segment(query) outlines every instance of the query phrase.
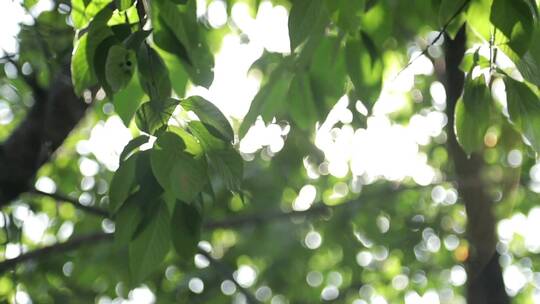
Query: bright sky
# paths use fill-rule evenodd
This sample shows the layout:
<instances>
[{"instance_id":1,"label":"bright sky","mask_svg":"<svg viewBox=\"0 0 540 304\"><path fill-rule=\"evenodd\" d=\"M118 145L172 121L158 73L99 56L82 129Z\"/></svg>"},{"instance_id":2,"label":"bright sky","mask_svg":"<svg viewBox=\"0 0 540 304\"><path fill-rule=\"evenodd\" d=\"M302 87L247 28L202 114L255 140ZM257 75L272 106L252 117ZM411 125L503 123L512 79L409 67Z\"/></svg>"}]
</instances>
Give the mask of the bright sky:
<instances>
[{"instance_id":1,"label":"bright sky","mask_svg":"<svg viewBox=\"0 0 540 304\"><path fill-rule=\"evenodd\" d=\"M420 150L440 134L447 121L442 111L445 105L445 94L443 86L439 83L432 84L429 96L423 97L432 101L433 109L414 114L407 125L396 125L386 115L402 108L407 102L405 96L413 87L415 75L428 75L433 73L433 66L428 58L422 57L396 78L401 66L395 65L387 72L384 89L374 111L374 116L369 118L367 129L355 130L347 124L354 114L346 107L350 101L345 97L340 99L325 121L319 123L314 143L324 152L326 159L323 164L313 164L306 160L304 164L310 178L315 179L321 175L330 174L337 177L344 177L349 173L361 177L363 182L368 184L380 178L398 182L410 177L419 185L435 184L440 178L440 171L427 165L427 156ZM217 28L224 26L229 17L249 39L249 43L243 43L238 35L230 34L225 37L220 52L216 55L215 80L209 89L198 87L191 88L188 94L198 94L213 102L231 119L241 119L249 109L250 103L260 87L260 75L248 72L252 63L262 55L264 49L272 52L289 53L287 21L287 10L282 6L263 1L255 18L250 15L248 6L241 1L233 6L231 16L227 16L226 5L223 0L197 0L199 16L207 15L211 26ZM91 132L89 138L78 143L77 150L81 156L80 170L87 184L92 185L100 164L113 171L117 168L119 155L125 145L133 136L116 115L96 124ZM276 124L258 121L240 144L240 149L246 159L250 159L263 148L271 155L277 153L284 147L288 127ZM32 242L44 244L67 239L73 231L73 223L67 223L56 236L46 231L51 220L43 213L34 214L25 204L15 207L15 217L24 222L23 231ZM540 239L534 232L539 230L540 209L533 209L528 215L518 214L500 223L498 232L502 243L507 244L514 234L523 235L528 251L540 253ZM0 0L0 48L12 54L17 51L18 22L31 22L17 0ZM532 280L524 268L508 263L503 274L509 291L515 293ZM307 210L317 197L317 189L308 183L300 190L293 206L295 210ZM251 286L256 280L256 270L247 265L241 265L235 273L236 279L245 287ZM132 291L129 298L123 303L151 303L155 298L147 287L143 286ZM411 291L405 298L405 303L439 303L437 291L428 290L423 296ZM313 249L318 248L323 240L317 232L310 232L305 239L306 246ZM38 180L36 187L44 191L55 191L55 182L45 176ZM464 284L466 277L463 268L452 269L452 277L456 284ZM204 281L194 277L189 283L189 289L200 294L204 288ZM334 189L335 195L339 196L358 189L343 183ZM5 258L13 258L20 254L18 245L8 244ZM323 290L322 298L331 298L339 292L336 286L330 285ZM43 0L31 11L35 15L51 6L50 0ZM232 282L224 281L221 287L224 294L233 294L236 288ZM373 258L370 252L365 252L358 256L359 264ZM16 294L19 303L30 303L22 290ZM374 295L370 303L387 303L383 297ZM319 276L310 273L306 279L309 284ZM406 276L396 280L396 286L409 281ZM98 303L110 303L111 299L104 298ZM90 153L94 155L98 162L89 158ZM345 123L342 127L334 127L339 122ZM362 113L362 105L356 107ZM382 228L385 222L382 218Z\"/></svg>"}]
</instances>

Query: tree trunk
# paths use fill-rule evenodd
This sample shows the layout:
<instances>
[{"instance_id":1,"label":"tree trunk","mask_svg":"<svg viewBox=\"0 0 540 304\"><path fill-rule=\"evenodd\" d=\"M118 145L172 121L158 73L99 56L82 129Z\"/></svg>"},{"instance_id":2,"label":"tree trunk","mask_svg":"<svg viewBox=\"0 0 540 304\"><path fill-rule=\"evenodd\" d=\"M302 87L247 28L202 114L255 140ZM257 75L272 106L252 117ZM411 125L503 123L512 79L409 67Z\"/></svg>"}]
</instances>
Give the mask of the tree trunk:
<instances>
[{"instance_id":1,"label":"tree trunk","mask_svg":"<svg viewBox=\"0 0 540 304\"><path fill-rule=\"evenodd\" d=\"M447 104L446 113L448 117L447 133L448 137L447 141L449 157L453 161L457 182L457 189L465 206L468 220L467 229L467 236L469 243L469 256L467 262L467 303L472 304L498 304L511 303L506 293L502 276L502 271L499 262L499 255L496 250L497 239L496 232L496 220L492 210L494 202L486 193L481 177L483 162L482 156L474 153L468 158L457 142L454 127L454 112L456 103L462 93L464 85L464 73L458 68L464 55L466 39L465 26L463 26L453 40L445 36L445 71L443 79L447 96Z\"/></svg>"},{"instance_id":2,"label":"tree trunk","mask_svg":"<svg viewBox=\"0 0 540 304\"><path fill-rule=\"evenodd\" d=\"M56 77L47 90L40 89L38 95L34 97L36 101L25 118L14 131L0 146L0 207L6 205L20 194L31 189L34 177L40 167L48 161L56 150L60 147L64 140L83 117L89 105L74 93L70 76L69 65L66 65L62 72Z\"/></svg>"}]
</instances>

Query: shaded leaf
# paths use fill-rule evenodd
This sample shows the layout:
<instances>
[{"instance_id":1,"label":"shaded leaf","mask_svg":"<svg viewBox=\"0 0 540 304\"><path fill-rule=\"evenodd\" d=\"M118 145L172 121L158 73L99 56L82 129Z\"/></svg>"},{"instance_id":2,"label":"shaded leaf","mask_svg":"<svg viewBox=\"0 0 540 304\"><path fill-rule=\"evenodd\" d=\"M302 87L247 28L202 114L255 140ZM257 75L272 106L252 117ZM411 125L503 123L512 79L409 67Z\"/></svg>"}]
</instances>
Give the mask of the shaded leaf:
<instances>
[{"instance_id":1,"label":"shaded leaf","mask_svg":"<svg viewBox=\"0 0 540 304\"><path fill-rule=\"evenodd\" d=\"M126 160L120 163L120 165L113 177L110 184L109 199L109 206L111 213L115 213L132 193L136 185L136 180L135 176L137 160L139 156L138 154L135 154Z\"/></svg>"},{"instance_id":2,"label":"shaded leaf","mask_svg":"<svg viewBox=\"0 0 540 304\"><path fill-rule=\"evenodd\" d=\"M314 127L318 117L317 110L315 106L314 100L309 77L306 73L297 73L292 80L290 87L289 86L288 98L290 113L293 120L301 129L308 130Z\"/></svg>"},{"instance_id":3,"label":"shaded leaf","mask_svg":"<svg viewBox=\"0 0 540 304\"><path fill-rule=\"evenodd\" d=\"M349 38L346 43L346 65L349 76L354 86L356 95L366 106L369 111L379 97L382 86L382 81L383 65L381 57L370 38L366 35L361 35L361 39L352 37Z\"/></svg>"},{"instance_id":4,"label":"shaded leaf","mask_svg":"<svg viewBox=\"0 0 540 304\"><path fill-rule=\"evenodd\" d=\"M137 127L141 130L149 134L153 134L157 131L163 127L167 125L168 121L179 102L177 99L167 98L165 103L158 101L152 100L142 104L140 108L137 110L135 120Z\"/></svg>"},{"instance_id":5,"label":"shaded leaf","mask_svg":"<svg viewBox=\"0 0 540 304\"><path fill-rule=\"evenodd\" d=\"M505 37L504 38L508 41L501 41L498 34L495 38L498 44L507 43L509 48L519 56L520 56L526 53L530 44L534 30L534 17L530 7L524 0L493 0L491 8L490 20Z\"/></svg>"},{"instance_id":6,"label":"shaded leaf","mask_svg":"<svg viewBox=\"0 0 540 304\"><path fill-rule=\"evenodd\" d=\"M303 42L307 39L316 27L314 25L327 18L328 13L325 4L323 0L295 0L291 8L289 15L288 24L290 41L291 51L293 51Z\"/></svg>"},{"instance_id":7,"label":"shaded leaf","mask_svg":"<svg viewBox=\"0 0 540 304\"><path fill-rule=\"evenodd\" d=\"M523 133L524 137L530 142L530 144L537 152L540 151L540 99L538 95L525 84L508 77L506 77L504 82L506 87L508 112L512 121L517 127L519 131Z\"/></svg>"},{"instance_id":8,"label":"shaded leaf","mask_svg":"<svg viewBox=\"0 0 540 304\"><path fill-rule=\"evenodd\" d=\"M195 205L177 201L175 207L171 223L171 236L173 245L177 253L182 259L190 261L197 250L197 245L200 240L202 224L202 217Z\"/></svg>"},{"instance_id":9,"label":"shaded leaf","mask_svg":"<svg viewBox=\"0 0 540 304\"><path fill-rule=\"evenodd\" d=\"M152 169L156 178L162 187L167 191L174 193L177 199L187 202L191 202L197 194L201 192L208 181L206 171L206 164L203 158L192 155L184 151L186 146L178 135L170 132L166 132L158 138L152 151L151 158Z\"/></svg>"},{"instance_id":10,"label":"shaded leaf","mask_svg":"<svg viewBox=\"0 0 540 304\"><path fill-rule=\"evenodd\" d=\"M171 85L167 70L163 61L154 49L153 49L144 42L137 53L138 72L140 83L143 89L150 97L151 100L163 102L170 97L171 91Z\"/></svg>"},{"instance_id":11,"label":"shaded leaf","mask_svg":"<svg viewBox=\"0 0 540 304\"><path fill-rule=\"evenodd\" d=\"M139 83L138 75L135 72L130 81L124 89L114 94L112 98L115 109L115 111L119 116L122 120L124 124L128 127L130 123L145 95Z\"/></svg>"},{"instance_id":12,"label":"shaded leaf","mask_svg":"<svg viewBox=\"0 0 540 304\"><path fill-rule=\"evenodd\" d=\"M112 90L116 92L128 85L133 75L135 67L135 55L133 51L131 51L120 45L114 45L109 49L106 62L106 79Z\"/></svg>"},{"instance_id":13,"label":"shaded leaf","mask_svg":"<svg viewBox=\"0 0 540 304\"><path fill-rule=\"evenodd\" d=\"M150 217L148 223L144 228L130 244L129 249L129 257L130 271L133 279L137 282L144 280L149 275L158 267L165 257L170 248L170 230L169 226L170 216L167 206L163 201L159 201L154 207L155 212L145 215Z\"/></svg>"},{"instance_id":14,"label":"shaded leaf","mask_svg":"<svg viewBox=\"0 0 540 304\"><path fill-rule=\"evenodd\" d=\"M243 159L237 151L231 147L219 150L214 150L207 152L208 161L210 170L218 176L222 178L227 189L236 192L240 191L243 177Z\"/></svg>"},{"instance_id":15,"label":"shaded leaf","mask_svg":"<svg viewBox=\"0 0 540 304\"><path fill-rule=\"evenodd\" d=\"M206 125L211 133L227 141L234 141L234 133L228 121L218 108L213 104L201 97L197 96L193 96L181 101L181 105L185 110L192 111L199 117L200 121Z\"/></svg>"},{"instance_id":16,"label":"shaded leaf","mask_svg":"<svg viewBox=\"0 0 540 304\"><path fill-rule=\"evenodd\" d=\"M120 156L120 162L122 162L126 160L130 156L142 145L148 142L149 138L148 136L144 135L140 135L130 141L124 148Z\"/></svg>"}]
</instances>

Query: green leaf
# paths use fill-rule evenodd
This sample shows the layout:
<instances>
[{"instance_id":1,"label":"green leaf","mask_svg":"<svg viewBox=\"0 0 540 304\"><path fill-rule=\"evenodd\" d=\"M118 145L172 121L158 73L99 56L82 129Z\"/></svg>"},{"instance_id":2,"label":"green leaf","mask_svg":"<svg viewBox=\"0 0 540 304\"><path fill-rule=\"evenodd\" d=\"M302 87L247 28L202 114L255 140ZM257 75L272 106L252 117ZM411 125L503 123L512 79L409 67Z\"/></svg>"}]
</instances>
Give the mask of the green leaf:
<instances>
[{"instance_id":1,"label":"green leaf","mask_svg":"<svg viewBox=\"0 0 540 304\"><path fill-rule=\"evenodd\" d=\"M202 155L203 151L201 145L193 135L189 133L185 130L183 128L174 126L170 126L167 131L169 131L176 134L181 137L181 138L185 145L185 151L193 155L197 156Z\"/></svg>"},{"instance_id":2,"label":"green leaf","mask_svg":"<svg viewBox=\"0 0 540 304\"><path fill-rule=\"evenodd\" d=\"M442 28L446 25L446 32L449 33L450 37L454 38L462 24L463 24L465 20L464 16L465 8L448 24L448 23L460 9L464 4L467 0L442 0L439 9L438 20L439 18L439 27Z\"/></svg>"},{"instance_id":3,"label":"green leaf","mask_svg":"<svg viewBox=\"0 0 540 304\"><path fill-rule=\"evenodd\" d=\"M323 0L295 0L291 8L289 15L288 23L291 51L293 51L313 33L315 27L314 25L320 22L325 22L328 17L328 12L325 4Z\"/></svg>"},{"instance_id":4,"label":"green leaf","mask_svg":"<svg viewBox=\"0 0 540 304\"><path fill-rule=\"evenodd\" d=\"M202 28L197 21L195 1L190 1L184 6L175 5L169 0L155 0L151 2L152 8L152 15L154 31L153 37L156 45L168 52L177 56L183 64L191 79L194 83L205 87L209 87L213 80L214 75L213 71L214 61L213 55L208 46Z\"/></svg>"},{"instance_id":5,"label":"green leaf","mask_svg":"<svg viewBox=\"0 0 540 304\"><path fill-rule=\"evenodd\" d=\"M525 0L494 0L491 9L490 20L504 36L496 35L495 39L497 44L507 43L508 47L519 56L521 56L526 53L529 48L534 30L535 30L533 12ZM512 53L507 55L512 57ZM503 41L499 39L503 37Z\"/></svg>"},{"instance_id":6,"label":"green leaf","mask_svg":"<svg viewBox=\"0 0 540 304\"><path fill-rule=\"evenodd\" d=\"M106 79L112 90L115 92L120 90L127 86L131 79L133 75L135 67L135 53L131 51L120 45L114 45L109 49L106 62Z\"/></svg>"},{"instance_id":7,"label":"green leaf","mask_svg":"<svg viewBox=\"0 0 540 304\"><path fill-rule=\"evenodd\" d=\"M294 122L303 130L309 130L315 127L315 123L318 117L317 110L315 105L309 77L306 73L299 72L294 77L289 88L288 97L290 115Z\"/></svg>"},{"instance_id":8,"label":"green leaf","mask_svg":"<svg viewBox=\"0 0 540 304\"><path fill-rule=\"evenodd\" d=\"M538 25L537 27L530 46L528 51L521 57L515 62L518 69L522 75L524 79L530 82L540 88L540 28Z\"/></svg>"},{"instance_id":9,"label":"green leaf","mask_svg":"<svg viewBox=\"0 0 540 304\"><path fill-rule=\"evenodd\" d=\"M241 190L241 186L243 178L243 159L237 151L231 147L220 150L214 150L207 152L208 161L210 170L218 176L222 178L227 189L237 192Z\"/></svg>"},{"instance_id":10,"label":"green leaf","mask_svg":"<svg viewBox=\"0 0 540 304\"><path fill-rule=\"evenodd\" d=\"M128 244L133 238L137 230L143 219L144 214L142 209L144 203L137 194L133 194L135 195L130 196L127 200L118 211L115 216L115 241L118 247L122 247Z\"/></svg>"},{"instance_id":11,"label":"green leaf","mask_svg":"<svg viewBox=\"0 0 540 304\"><path fill-rule=\"evenodd\" d=\"M205 160L201 156L197 157L184 151L186 146L179 136L170 132L166 132L157 139L154 148L151 153L151 159L152 169L156 178L162 187L167 191L174 193L177 199L187 202L191 202L203 189L207 182L206 165Z\"/></svg>"},{"instance_id":12,"label":"green leaf","mask_svg":"<svg viewBox=\"0 0 540 304\"><path fill-rule=\"evenodd\" d=\"M150 216L148 224L144 228L130 244L129 249L129 261L132 278L137 282L143 281L146 278L161 264L170 248L171 235L169 226L170 216L167 206L162 200L154 206L154 212L146 216Z\"/></svg>"},{"instance_id":13,"label":"green leaf","mask_svg":"<svg viewBox=\"0 0 540 304\"><path fill-rule=\"evenodd\" d=\"M151 100L158 101L164 101L170 97L171 93L171 85L167 70L163 61L156 51L145 43L143 43L137 53L138 71L140 83L143 89L150 97Z\"/></svg>"},{"instance_id":14,"label":"green leaf","mask_svg":"<svg viewBox=\"0 0 540 304\"><path fill-rule=\"evenodd\" d=\"M185 260L190 261L197 250L197 246L200 239L202 227L202 218L201 214L195 205L177 201L172 218L171 225L171 233L173 246L180 257Z\"/></svg>"},{"instance_id":15,"label":"green leaf","mask_svg":"<svg viewBox=\"0 0 540 304\"><path fill-rule=\"evenodd\" d=\"M138 51L143 43L144 43L151 32L152 31L140 30L130 34L123 42L126 48L136 51Z\"/></svg>"},{"instance_id":16,"label":"green leaf","mask_svg":"<svg viewBox=\"0 0 540 304\"><path fill-rule=\"evenodd\" d=\"M360 23L360 19L364 11L365 7L365 0L331 0L327 0L327 3L332 2L337 2L338 8L338 26L345 31L354 32L358 30Z\"/></svg>"},{"instance_id":17,"label":"green leaf","mask_svg":"<svg viewBox=\"0 0 540 304\"><path fill-rule=\"evenodd\" d=\"M87 50L87 42L88 34L84 34L81 38L79 38L75 44L71 64L71 71L72 79L74 90L77 95L81 95L84 90L96 84L98 82L90 69L89 60Z\"/></svg>"},{"instance_id":18,"label":"green leaf","mask_svg":"<svg viewBox=\"0 0 540 304\"><path fill-rule=\"evenodd\" d=\"M347 40L345 49L346 51L346 65L349 76L354 86L356 95L370 111L372 107L378 98L382 87L382 81L383 65L382 60L371 39L366 34L361 34L361 39L352 37Z\"/></svg>"},{"instance_id":19,"label":"green leaf","mask_svg":"<svg viewBox=\"0 0 540 304\"><path fill-rule=\"evenodd\" d=\"M239 133L241 139L255 122L258 116L261 115L265 119L271 119L281 106L285 104L286 97L292 76L287 70L288 66L291 62L287 58L283 58L279 65L271 72L268 81L262 85L259 91L254 98L251 104L248 112L244 118L240 126Z\"/></svg>"},{"instance_id":20,"label":"green leaf","mask_svg":"<svg viewBox=\"0 0 540 304\"><path fill-rule=\"evenodd\" d=\"M508 111L512 121L528 141L535 151L540 152L540 98L535 92L524 83L515 80L506 76L505 81L507 100Z\"/></svg>"},{"instance_id":21,"label":"green leaf","mask_svg":"<svg viewBox=\"0 0 540 304\"><path fill-rule=\"evenodd\" d=\"M123 162L127 159L134 153L135 153L140 146L148 142L149 138L149 136L145 135L140 135L130 141L124 148L120 156L120 162Z\"/></svg>"},{"instance_id":22,"label":"green leaf","mask_svg":"<svg viewBox=\"0 0 540 304\"><path fill-rule=\"evenodd\" d=\"M143 103L136 113L135 121L138 128L143 131L149 134L153 134L157 131L163 127L167 125L168 121L175 109L179 102L178 100L170 98L166 98L165 103L153 100Z\"/></svg>"},{"instance_id":23,"label":"green leaf","mask_svg":"<svg viewBox=\"0 0 540 304\"><path fill-rule=\"evenodd\" d=\"M90 1L84 0L71 0L71 16L73 23L76 29L81 29L87 26L94 16L99 12L112 1L110 0L94 0Z\"/></svg>"},{"instance_id":24,"label":"green leaf","mask_svg":"<svg viewBox=\"0 0 540 304\"><path fill-rule=\"evenodd\" d=\"M134 154L134 155L121 163L118 169L115 173L112 179L110 184L109 197L109 206L111 213L115 213L119 209L129 196L133 193L136 183L136 178L135 176L137 160L139 156L138 154Z\"/></svg>"},{"instance_id":25,"label":"green leaf","mask_svg":"<svg viewBox=\"0 0 540 304\"><path fill-rule=\"evenodd\" d=\"M145 95L139 83L138 75L135 72L133 76L126 88L114 94L112 98L116 113L117 113L122 120L124 124L128 127L139 106Z\"/></svg>"},{"instance_id":26,"label":"green leaf","mask_svg":"<svg viewBox=\"0 0 540 304\"><path fill-rule=\"evenodd\" d=\"M482 76L473 80L468 77L465 84L463 98L457 102L455 112L455 124L454 126L458 142L468 155L474 152L481 150L484 144L484 137L489 125L489 119L491 107L491 96Z\"/></svg>"},{"instance_id":27,"label":"green leaf","mask_svg":"<svg viewBox=\"0 0 540 304\"><path fill-rule=\"evenodd\" d=\"M96 62L95 58L96 52L99 46L108 38L115 35L107 25L107 21L112 17L113 12L109 7L105 7L98 13L92 21L88 28L87 49L87 56L89 68L93 75L97 75L96 70L95 62Z\"/></svg>"},{"instance_id":28,"label":"green leaf","mask_svg":"<svg viewBox=\"0 0 540 304\"><path fill-rule=\"evenodd\" d=\"M218 108L213 104L201 97L197 96L193 96L181 101L181 107L188 111L193 111L208 128L211 133L214 134L227 141L234 141L234 133L232 128L228 121Z\"/></svg>"},{"instance_id":29,"label":"green leaf","mask_svg":"<svg viewBox=\"0 0 540 304\"><path fill-rule=\"evenodd\" d=\"M218 138L210 133L205 125L199 121L191 121L188 123L188 127L191 132L199 141L202 147L205 151L209 151L223 149L227 144L226 142Z\"/></svg>"},{"instance_id":30,"label":"green leaf","mask_svg":"<svg viewBox=\"0 0 540 304\"><path fill-rule=\"evenodd\" d=\"M115 0L115 3L118 10L121 11L127 10L129 8L133 5L133 0Z\"/></svg>"}]
</instances>

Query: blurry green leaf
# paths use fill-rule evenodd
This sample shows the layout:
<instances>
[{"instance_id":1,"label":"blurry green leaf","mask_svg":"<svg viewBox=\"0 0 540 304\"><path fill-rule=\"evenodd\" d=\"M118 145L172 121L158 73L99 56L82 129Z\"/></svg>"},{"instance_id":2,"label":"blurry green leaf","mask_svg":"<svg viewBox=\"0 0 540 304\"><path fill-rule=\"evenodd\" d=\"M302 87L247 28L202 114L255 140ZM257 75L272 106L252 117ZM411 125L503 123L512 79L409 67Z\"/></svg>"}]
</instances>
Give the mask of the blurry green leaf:
<instances>
[{"instance_id":1,"label":"blurry green leaf","mask_svg":"<svg viewBox=\"0 0 540 304\"><path fill-rule=\"evenodd\" d=\"M153 134L162 127L167 125L168 121L175 109L179 102L177 99L168 98L164 101L157 101L153 100L143 103L137 111L135 119L136 124L139 129L149 134Z\"/></svg>"},{"instance_id":2,"label":"blurry green leaf","mask_svg":"<svg viewBox=\"0 0 540 304\"><path fill-rule=\"evenodd\" d=\"M530 143L533 148L538 152L540 151L540 97L524 83L515 80L506 76L505 81L508 111L510 115L510 118L524 136Z\"/></svg>"},{"instance_id":3,"label":"blurry green leaf","mask_svg":"<svg viewBox=\"0 0 540 304\"><path fill-rule=\"evenodd\" d=\"M74 90L77 95L81 95L83 91L91 86L95 85L97 81L95 77L92 73L90 69L89 60L87 52L87 41L88 35L84 34L75 44L71 64L71 72Z\"/></svg>"},{"instance_id":4,"label":"blurry green leaf","mask_svg":"<svg viewBox=\"0 0 540 304\"><path fill-rule=\"evenodd\" d=\"M118 169L115 173L112 179L110 184L109 197L109 206L111 213L115 213L132 193L136 185L136 176L135 176L137 160L139 156L138 154L134 154L129 158L121 163Z\"/></svg>"},{"instance_id":5,"label":"blurry green leaf","mask_svg":"<svg viewBox=\"0 0 540 304\"><path fill-rule=\"evenodd\" d=\"M288 66L290 62L287 58L283 58L279 65L272 71L267 82L263 84L254 98L250 106L250 108L243 120L239 130L239 135L241 139L244 136L256 120L259 115L266 119L270 119L284 103L292 75L287 70Z\"/></svg>"},{"instance_id":6,"label":"blurry green leaf","mask_svg":"<svg viewBox=\"0 0 540 304\"><path fill-rule=\"evenodd\" d=\"M508 41L502 41L496 40L497 44L507 43L509 48L519 56L521 56L527 52L531 41L534 30L534 17L530 7L524 0L494 0L491 9L490 21L495 25L500 32L502 32Z\"/></svg>"},{"instance_id":7,"label":"blurry green leaf","mask_svg":"<svg viewBox=\"0 0 540 304\"><path fill-rule=\"evenodd\" d=\"M134 0L115 0L115 3L118 10L122 11L126 10L133 5Z\"/></svg>"},{"instance_id":8,"label":"blurry green leaf","mask_svg":"<svg viewBox=\"0 0 540 304\"><path fill-rule=\"evenodd\" d=\"M463 98L457 101L455 112L455 124L454 126L458 142L468 155L481 149L484 144L484 137L489 125L489 119L491 107L491 97L482 75L473 80L467 77L464 89Z\"/></svg>"},{"instance_id":9,"label":"blurry green leaf","mask_svg":"<svg viewBox=\"0 0 540 304\"><path fill-rule=\"evenodd\" d=\"M130 141L124 148L120 156L120 162L122 162L126 160L130 156L142 145L148 142L149 138L149 136L145 135L140 135Z\"/></svg>"},{"instance_id":10,"label":"blurry green leaf","mask_svg":"<svg viewBox=\"0 0 540 304\"><path fill-rule=\"evenodd\" d=\"M203 158L192 155L184 151L185 145L179 136L170 132L166 132L157 139L151 155L152 170L160 185L167 191L174 193L177 199L187 202L191 202L197 194L201 192L207 182L206 165Z\"/></svg>"},{"instance_id":11,"label":"blurry green leaf","mask_svg":"<svg viewBox=\"0 0 540 304\"><path fill-rule=\"evenodd\" d=\"M288 24L290 41L291 51L293 51L310 36L316 26L314 25L320 22L326 22L322 20L327 19L328 14L324 0L294 0L289 15Z\"/></svg>"},{"instance_id":12,"label":"blurry green leaf","mask_svg":"<svg viewBox=\"0 0 540 304\"><path fill-rule=\"evenodd\" d=\"M163 61L154 49L153 49L144 42L137 53L138 72L141 86L145 92L149 95L151 100L158 101L164 101L170 97L171 91L171 85L167 70Z\"/></svg>"},{"instance_id":13,"label":"blurry green leaf","mask_svg":"<svg viewBox=\"0 0 540 304\"><path fill-rule=\"evenodd\" d=\"M185 110L194 112L204 124L208 127L210 132L227 141L234 141L234 133L227 119L215 105L201 97L197 96L193 96L181 101L181 105Z\"/></svg>"},{"instance_id":14,"label":"blurry green leaf","mask_svg":"<svg viewBox=\"0 0 540 304\"><path fill-rule=\"evenodd\" d=\"M344 30L351 32L355 32L358 30L360 23L360 19L364 11L365 7L365 0L327 0L327 3L331 2L335 2L337 4L339 13L338 20L338 26Z\"/></svg>"},{"instance_id":15,"label":"blurry green leaf","mask_svg":"<svg viewBox=\"0 0 540 304\"><path fill-rule=\"evenodd\" d=\"M170 215L166 205L163 201L159 201L154 207L155 212L145 215L150 217L148 224L144 228L141 232L131 243L129 247L129 261L132 278L137 282L142 281L158 267L165 257L170 247L170 227L169 229Z\"/></svg>"},{"instance_id":16,"label":"blurry green leaf","mask_svg":"<svg viewBox=\"0 0 540 304\"><path fill-rule=\"evenodd\" d=\"M361 39L352 37L349 38L346 43L346 65L349 76L354 86L356 95L370 111L372 107L378 98L382 87L382 83L383 63L379 53L372 41L367 35L362 34Z\"/></svg>"},{"instance_id":17,"label":"blurry green leaf","mask_svg":"<svg viewBox=\"0 0 540 304\"><path fill-rule=\"evenodd\" d=\"M489 41L493 29L493 25L489 22L492 0L477 0L475 1L470 1L467 12L467 23L473 31L476 34L482 38L486 41Z\"/></svg>"},{"instance_id":18,"label":"blurry green leaf","mask_svg":"<svg viewBox=\"0 0 540 304\"><path fill-rule=\"evenodd\" d=\"M202 224L202 217L195 205L177 201L175 207L171 223L171 233L173 245L178 255L184 260L191 261L197 249L197 245L200 240Z\"/></svg>"},{"instance_id":19,"label":"blurry green leaf","mask_svg":"<svg viewBox=\"0 0 540 304\"><path fill-rule=\"evenodd\" d=\"M81 29L87 26L90 21L99 12L113 0L94 0L90 1L86 0L71 0L71 17L74 25L76 29Z\"/></svg>"},{"instance_id":20,"label":"blurry green leaf","mask_svg":"<svg viewBox=\"0 0 540 304\"><path fill-rule=\"evenodd\" d=\"M515 62L518 69L522 75L524 79L530 82L540 88L540 27L536 25L536 29L530 46L528 51L521 57Z\"/></svg>"},{"instance_id":21,"label":"blurry green leaf","mask_svg":"<svg viewBox=\"0 0 540 304\"><path fill-rule=\"evenodd\" d=\"M243 175L243 159L237 151L231 147L219 150L214 150L207 152L208 161L210 170L222 178L227 189L238 192L241 190Z\"/></svg>"},{"instance_id":22,"label":"blurry green leaf","mask_svg":"<svg viewBox=\"0 0 540 304\"><path fill-rule=\"evenodd\" d=\"M301 128L305 130L311 129L315 127L315 123L318 119L317 110L314 103L313 93L311 88L310 79L306 73L299 72L294 77L289 88L288 98L290 114L294 122Z\"/></svg>"},{"instance_id":23,"label":"blurry green leaf","mask_svg":"<svg viewBox=\"0 0 540 304\"><path fill-rule=\"evenodd\" d=\"M106 79L110 86L113 91L118 91L128 85L131 79L134 72L135 66L135 55L133 51L131 51L120 45L113 45L109 50L106 62Z\"/></svg>"}]
</instances>

